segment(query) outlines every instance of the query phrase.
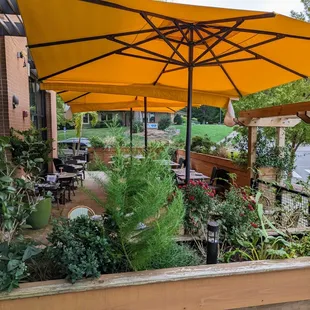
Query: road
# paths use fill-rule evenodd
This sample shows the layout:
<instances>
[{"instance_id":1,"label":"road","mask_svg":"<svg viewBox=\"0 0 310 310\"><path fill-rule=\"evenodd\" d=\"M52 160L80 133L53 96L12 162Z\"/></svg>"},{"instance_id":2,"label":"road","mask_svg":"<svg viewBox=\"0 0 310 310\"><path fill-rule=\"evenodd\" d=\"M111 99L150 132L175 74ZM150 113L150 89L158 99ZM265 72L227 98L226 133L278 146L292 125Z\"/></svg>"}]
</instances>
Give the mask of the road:
<instances>
[{"instance_id":1,"label":"road","mask_svg":"<svg viewBox=\"0 0 310 310\"><path fill-rule=\"evenodd\" d=\"M296 167L293 174L294 180L295 181L301 180L306 181L308 177L309 175L310 177L310 145L308 146L304 146L299 148L296 153L296 159L295 163Z\"/></svg>"}]
</instances>

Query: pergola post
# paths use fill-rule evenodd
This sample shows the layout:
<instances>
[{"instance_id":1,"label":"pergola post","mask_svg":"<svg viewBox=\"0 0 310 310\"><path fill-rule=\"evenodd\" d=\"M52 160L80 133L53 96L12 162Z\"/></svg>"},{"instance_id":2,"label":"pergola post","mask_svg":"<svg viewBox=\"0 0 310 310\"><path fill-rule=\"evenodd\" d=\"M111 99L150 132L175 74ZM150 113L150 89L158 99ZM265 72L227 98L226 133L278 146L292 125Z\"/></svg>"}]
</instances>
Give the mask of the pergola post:
<instances>
[{"instance_id":1,"label":"pergola post","mask_svg":"<svg viewBox=\"0 0 310 310\"><path fill-rule=\"evenodd\" d=\"M191 157L190 159L191 147L191 131L192 119L191 121L192 115L192 104L193 82L193 29L190 29L189 48L189 56L188 77L188 94L187 115L187 124L186 145L186 176L185 180L186 184L188 184L190 179Z\"/></svg>"},{"instance_id":2,"label":"pergola post","mask_svg":"<svg viewBox=\"0 0 310 310\"><path fill-rule=\"evenodd\" d=\"M255 163L256 159L256 151L257 133L257 127L248 127L248 169L250 169L250 175L252 180L254 175L253 167Z\"/></svg>"},{"instance_id":3,"label":"pergola post","mask_svg":"<svg viewBox=\"0 0 310 310\"><path fill-rule=\"evenodd\" d=\"M147 97L144 97L144 126L145 138L144 136L145 140L145 155L147 155L148 145L148 140L147 133L148 135L147 128Z\"/></svg>"},{"instance_id":4,"label":"pergola post","mask_svg":"<svg viewBox=\"0 0 310 310\"><path fill-rule=\"evenodd\" d=\"M278 129L277 127L276 135L277 145L280 149L281 148L285 147L285 129L284 127L280 127ZM281 153L283 154L282 150Z\"/></svg>"}]
</instances>

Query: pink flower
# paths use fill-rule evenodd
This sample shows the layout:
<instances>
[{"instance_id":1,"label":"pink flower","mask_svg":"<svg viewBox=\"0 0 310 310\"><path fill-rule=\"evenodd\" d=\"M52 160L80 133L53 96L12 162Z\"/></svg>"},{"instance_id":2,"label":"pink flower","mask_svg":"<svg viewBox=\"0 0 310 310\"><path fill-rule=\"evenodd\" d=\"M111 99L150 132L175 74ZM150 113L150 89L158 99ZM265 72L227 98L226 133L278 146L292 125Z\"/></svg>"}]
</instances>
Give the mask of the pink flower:
<instances>
[{"instance_id":1,"label":"pink flower","mask_svg":"<svg viewBox=\"0 0 310 310\"><path fill-rule=\"evenodd\" d=\"M258 228L258 225L257 224L252 222L251 225L252 227L257 228Z\"/></svg>"},{"instance_id":2,"label":"pink flower","mask_svg":"<svg viewBox=\"0 0 310 310\"><path fill-rule=\"evenodd\" d=\"M189 199L190 201L194 201L195 199L195 197L194 196L190 196Z\"/></svg>"}]
</instances>

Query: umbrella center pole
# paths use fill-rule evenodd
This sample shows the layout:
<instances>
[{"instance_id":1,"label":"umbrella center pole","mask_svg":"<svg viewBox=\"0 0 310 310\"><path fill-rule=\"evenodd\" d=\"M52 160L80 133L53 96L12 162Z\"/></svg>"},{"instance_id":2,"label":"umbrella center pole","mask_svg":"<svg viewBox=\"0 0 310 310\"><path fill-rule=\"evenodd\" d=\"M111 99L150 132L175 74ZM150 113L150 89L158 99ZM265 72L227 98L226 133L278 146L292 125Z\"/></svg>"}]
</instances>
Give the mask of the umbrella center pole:
<instances>
[{"instance_id":1,"label":"umbrella center pole","mask_svg":"<svg viewBox=\"0 0 310 310\"><path fill-rule=\"evenodd\" d=\"M147 122L147 97L144 97L144 130L145 136L144 134L145 142L144 140L145 144L145 156L147 156L148 148L148 139Z\"/></svg>"},{"instance_id":2,"label":"umbrella center pole","mask_svg":"<svg viewBox=\"0 0 310 310\"><path fill-rule=\"evenodd\" d=\"M192 110L192 105L193 83L193 43L193 29L191 29L190 32L190 38L189 53L188 80L188 94L187 115L187 122L186 143L186 176L185 180L186 184L188 184L190 179L190 175L191 161L190 157L191 153L191 142Z\"/></svg>"},{"instance_id":3,"label":"umbrella center pole","mask_svg":"<svg viewBox=\"0 0 310 310\"><path fill-rule=\"evenodd\" d=\"M130 112L130 153L132 159L133 145L133 111L131 107Z\"/></svg>"}]
</instances>

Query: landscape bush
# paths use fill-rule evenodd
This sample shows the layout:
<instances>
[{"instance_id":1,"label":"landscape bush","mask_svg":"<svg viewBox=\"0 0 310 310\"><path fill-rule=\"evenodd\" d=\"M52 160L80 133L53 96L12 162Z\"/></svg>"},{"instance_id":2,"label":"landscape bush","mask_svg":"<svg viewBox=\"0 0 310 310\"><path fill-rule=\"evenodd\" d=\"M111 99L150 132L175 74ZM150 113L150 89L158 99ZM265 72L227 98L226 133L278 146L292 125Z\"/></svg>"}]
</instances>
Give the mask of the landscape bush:
<instances>
[{"instance_id":1,"label":"landscape bush","mask_svg":"<svg viewBox=\"0 0 310 310\"><path fill-rule=\"evenodd\" d=\"M136 120L133 123L133 133L138 133L143 132L144 128L143 127L143 122Z\"/></svg>"},{"instance_id":2,"label":"landscape bush","mask_svg":"<svg viewBox=\"0 0 310 310\"><path fill-rule=\"evenodd\" d=\"M183 124L183 120L181 115L180 114L176 114L174 118L174 124L178 125L182 125Z\"/></svg>"},{"instance_id":3,"label":"landscape bush","mask_svg":"<svg viewBox=\"0 0 310 310\"><path fill-rule=\"evenodd\" d=\"M158 129L160 130L164 130L168 128L171 124L171 118L168 116L164 116L166 117L163 117L159 120L158 125Z\"/></svg>"}]
</instances>

